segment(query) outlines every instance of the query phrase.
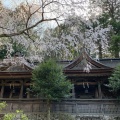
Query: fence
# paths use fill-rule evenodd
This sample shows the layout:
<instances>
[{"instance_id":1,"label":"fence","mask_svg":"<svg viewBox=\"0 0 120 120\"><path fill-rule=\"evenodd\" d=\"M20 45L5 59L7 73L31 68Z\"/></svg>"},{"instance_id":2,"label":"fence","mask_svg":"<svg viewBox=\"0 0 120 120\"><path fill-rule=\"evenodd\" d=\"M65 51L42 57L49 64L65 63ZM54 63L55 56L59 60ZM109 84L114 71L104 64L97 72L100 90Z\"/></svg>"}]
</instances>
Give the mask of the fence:
<instances>
[{"instance_id":1,"label":"fence","mask_svg":"<svg viewBox=\"0 0 120 120\"><path fill-rule=\"evenodd\" d=\"M76 99L72 100L68 99L70 100L63 100L60 102L55 102L55 101L51 103L51 112L55 112L68 113L73 114L92 115L119 115L120 113L120 102L118 100L100 99L84 99L86 100L80 99ZM1 100L3 101L6 101L8 105L3 111L4 112L14 112L16 110L22 110L26 113L34 113L45 112L47 108L46 109L46 104L45 100L41 99L21 99L17 100L13 99L12 99Z\"/></svg>"}]
</instances>

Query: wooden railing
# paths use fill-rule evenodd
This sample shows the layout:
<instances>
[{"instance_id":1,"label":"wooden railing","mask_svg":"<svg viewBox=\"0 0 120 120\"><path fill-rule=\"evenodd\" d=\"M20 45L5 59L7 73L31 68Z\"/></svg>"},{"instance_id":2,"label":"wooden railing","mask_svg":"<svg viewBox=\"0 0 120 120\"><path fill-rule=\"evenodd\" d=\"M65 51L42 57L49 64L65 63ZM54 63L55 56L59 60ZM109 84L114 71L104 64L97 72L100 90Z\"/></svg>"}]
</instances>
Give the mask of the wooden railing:
<instances>
[{"instance_id":1,"label":"wooden railing","mask_svg":"<svg viewBox=\"0 0 120 120\"><path fill-rule=\"evenodd\" d=\"M62 100L61 102L55 102L55 101L51 103L51 112L58 112L74 114L82 114L89 115L87 114L94 115L119 115L120 117L120 102L119 100L109 99L70 99L66 100ZM45 112L46 110L46 103L44 99L11 99L1 99L1 101L6 101L8 105L3 111L4 112L13 112L18 109L20 110L20 109L24 111L26 113L34 113Z\"/></svg>"}]
</instances>

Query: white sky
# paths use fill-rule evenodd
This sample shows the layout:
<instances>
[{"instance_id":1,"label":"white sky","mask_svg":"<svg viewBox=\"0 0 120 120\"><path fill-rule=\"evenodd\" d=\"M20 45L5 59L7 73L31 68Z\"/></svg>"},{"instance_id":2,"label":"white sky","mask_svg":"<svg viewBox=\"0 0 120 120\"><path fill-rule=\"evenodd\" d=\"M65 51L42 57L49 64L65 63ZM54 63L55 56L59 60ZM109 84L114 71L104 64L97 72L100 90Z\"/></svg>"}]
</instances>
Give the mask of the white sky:
<instances>
[{"instance_id":1,"label":"white sky","mask_svg":"<svg viewBox=\"0 0 120 120\"><path fill-rule=\"evenodd\" d=\"M4 6L10 9L13 9L19 5L21 3L26 1L24 0L0 0ZM40 1L38 0L26 0L30 2L34 1L34 3L36 3Z\"/></svg>"},{"instance_id":2,"label":"white sky","mask_svg":"<svg viewBox=\"0 0 120 120\"><path fill-rule=\"evenodd\" d=\"M13 9L15 7L13 6L17 6L24 0L16 0L18 1L14 0L1 0L3 5L8 8Z\"/></svg>"}]
</instances>

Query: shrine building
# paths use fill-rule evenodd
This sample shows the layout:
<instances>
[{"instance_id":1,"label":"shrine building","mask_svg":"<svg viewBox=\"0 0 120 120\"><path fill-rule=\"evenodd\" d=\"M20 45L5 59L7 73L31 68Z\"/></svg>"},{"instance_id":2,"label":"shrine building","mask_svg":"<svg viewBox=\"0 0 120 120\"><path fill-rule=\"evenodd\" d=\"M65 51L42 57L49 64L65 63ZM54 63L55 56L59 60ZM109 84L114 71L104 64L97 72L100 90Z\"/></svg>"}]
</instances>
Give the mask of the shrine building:
<instances>
[{"instance_id":1,"label":"shrine building","mask_svg":"<svg viewBox=\"0 0 120 120\"><path fill-rule=\"evenodd\" d=\"M88 55L86 51L83 51L78 58L73 61L59 61L59 65L60 63L63 67L63 71L65 75L66 75L68 80L70 80L73 85L73 87L71 91L72 94L71 99L73 98L76 99L100 99L111 98L115 98L116 96L109 91L109 87L107 86L108 82L108 78L109 78L113 71L115 66L116 66L120 63L120 59L103 59L97 60L93 59ZM9 98L17 99L22 98L28 99L29 98L35 98L35 96L27 90L30 88L31 84L32 70L34 69L32 65L23 58L21 57L13 57L15 58L8 59L4 59L0 64L0 99L4 98L8 99Z\"/></svg>"},{"instance_id":2,"label":"shrine building","mask_svg":"<svg viewBox=\"0 0 120 120\"><path fill-rule=\"evenodd\" d=\"M84 105L92 106L94 110L96 105L96 110L101 110L101 106L105 105L104 109L109 111L108 106L112 106L114 107L110 110L114 110L116 109L116 100L117 93L110 92L110 88L108 86L108 79L111 75L115 67L120 63L120 59L95 59L91 58L85 50L83 51L82 51L79 57L72 61L57 61L57 63L63 66L63 71L65 75L66 75L68 80L70 80L73 85L73 87L70 92L72 93L72 96L66 101L71 101L70 106L68 111L74 112L75 107L77 103L75 101L79 102L78 103L78 107L82 109L79 105L83 106ZM35 67L29 62L21 57L14 57L10 59L5 59L0 62L0 101L6 101L8 104L7 111L13 111L16 109L21 109L27 112L31 112L43 110L44 106L41 107L41 103L40 100L44 101L40 98L36 97L32 92L28 91L32 83L31 84L32 71ZM56 112L58 108L60 104L55 106L55 104L54 103L53 108ZM61 109L65 108L64 112L68 107L64 107L66 106L66 102L62 105ZM87 111L88 111L88 107L84 107L83 109ZM117 107L117 112L119 113L118 109ZM99 104L95 103L99 102ZM117 103L119 105L120 107L120 104ZM75 105L72 104L75 103Z\"/></svg>"}]
</instances>

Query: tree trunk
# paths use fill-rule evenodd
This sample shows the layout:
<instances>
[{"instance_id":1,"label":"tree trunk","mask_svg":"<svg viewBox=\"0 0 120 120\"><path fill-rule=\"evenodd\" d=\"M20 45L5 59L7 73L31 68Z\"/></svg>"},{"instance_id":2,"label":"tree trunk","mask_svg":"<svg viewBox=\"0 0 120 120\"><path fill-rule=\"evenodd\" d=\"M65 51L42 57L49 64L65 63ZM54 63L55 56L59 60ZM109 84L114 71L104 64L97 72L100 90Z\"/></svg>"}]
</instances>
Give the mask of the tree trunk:
<instances>
[{"instance_id":1,"label":"tree trunk","mask_svg":"<svg viewBox=\"0 0 120 120\"><path fill-rule=\"evenodd\" d=\"M47 100L47 120L50 120L50 102L51 101Z\"/></svg>"},{"instance_id":2,"label":"tree trunk","mask_svg":"<svg viewBox=\"0 0 120 120\"><path fill-rule=\"evenodd\" d=\"M99 42L99 48L98 46L99 54L99 58L102 59L102 46Z\"/></svg>"},{"instance_id":3,"label":"tree trunk","mask_svg":"<svg viewBox=\"0 0 120 120\"><path fill-rule=\"evenodd\" d=\"M118 58L119 58L119 51L117 50L116 49L114 54L116 55L113 57Z\"/></svg>"},{"instance_id":4,"label":"tree trunk","mask_svg":"<svg viewBox=\"0 0 120 120\"><path fill-rule=\"evenodd\" d=\"M102 57L102 48L100 36L97 37L99 38L98 41L96 43L98 47L98 52L100 60Z\"/></svg>"}]
</instances>

